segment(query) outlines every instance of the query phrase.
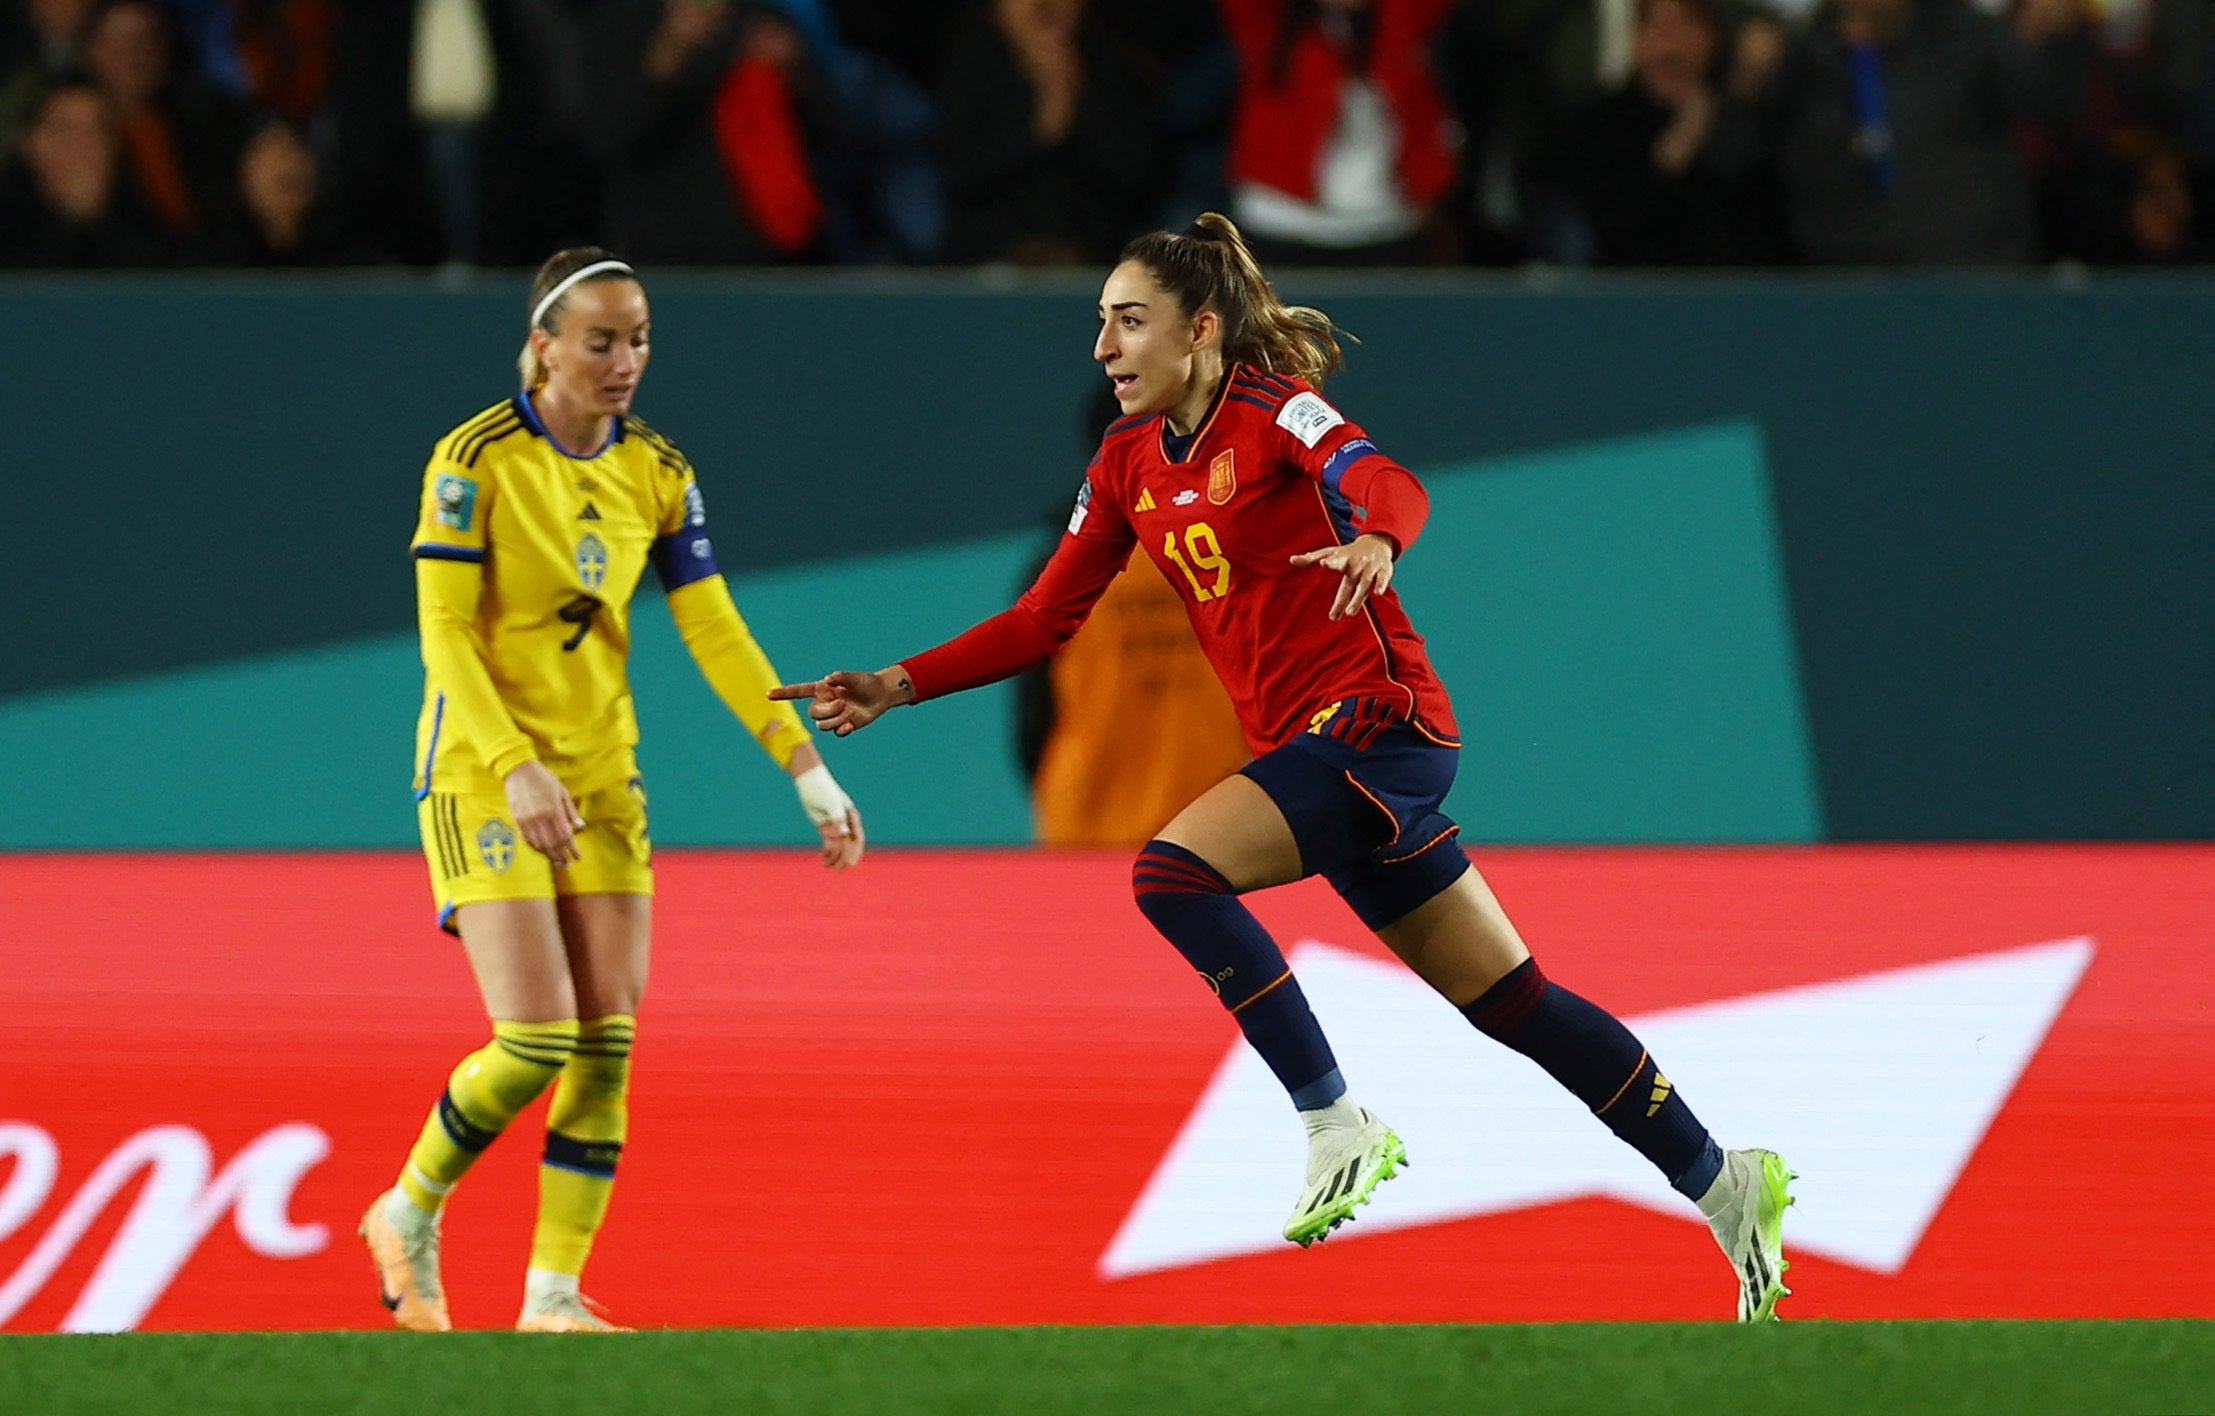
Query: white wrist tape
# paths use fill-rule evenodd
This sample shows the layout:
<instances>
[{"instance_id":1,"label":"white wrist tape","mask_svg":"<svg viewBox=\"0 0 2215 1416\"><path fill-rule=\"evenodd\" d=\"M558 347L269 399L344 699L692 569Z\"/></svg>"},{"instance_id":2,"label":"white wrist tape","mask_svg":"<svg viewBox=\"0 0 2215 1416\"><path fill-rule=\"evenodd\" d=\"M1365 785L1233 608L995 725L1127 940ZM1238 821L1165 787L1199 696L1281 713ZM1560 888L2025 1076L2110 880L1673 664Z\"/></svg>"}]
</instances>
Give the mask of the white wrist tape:
<instances>
[{"instance_id":1,"label":"white wrist tape","mask_svg":"<svg viewBox=\"0 0 2215 1416\"><path fill-rule=\"evenodd\" d=\"M825 765L816 764L793 779L801 803L811 822L818 827L843 823L852 805L851 799L839 786Z\"/></svg>"}]
</instances>

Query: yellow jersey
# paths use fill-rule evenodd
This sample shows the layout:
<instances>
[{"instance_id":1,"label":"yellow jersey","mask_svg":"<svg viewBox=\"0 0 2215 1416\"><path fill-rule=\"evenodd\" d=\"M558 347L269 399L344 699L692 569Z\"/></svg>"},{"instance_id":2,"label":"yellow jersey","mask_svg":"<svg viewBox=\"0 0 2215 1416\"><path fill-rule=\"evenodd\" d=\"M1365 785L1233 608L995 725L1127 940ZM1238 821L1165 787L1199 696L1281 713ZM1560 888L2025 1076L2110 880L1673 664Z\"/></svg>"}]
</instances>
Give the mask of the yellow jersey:
<instances>
[{"instance_id":1,"label":"yellow jersey","mask_svg":"<svg viewBox=\"0 0 2215 1416\"><path fill-rule=\"evenodd\" d=\"M694 470L676 447L634 416L618 419L608 443L590 456L571 456L549 438L527 395L516 395L466 421L438 442L426 469L411 550L416 564L427 685L416 740L415 792L498 792L507 774L527 760L540 760L578 797L629 778L638 734L627 670L632 597L649 565L658 570L688 645L717 690L781 765L806 735L790 706L764 700L775 675L737 616L715 562Z\"/></svg>"}]
</instances>

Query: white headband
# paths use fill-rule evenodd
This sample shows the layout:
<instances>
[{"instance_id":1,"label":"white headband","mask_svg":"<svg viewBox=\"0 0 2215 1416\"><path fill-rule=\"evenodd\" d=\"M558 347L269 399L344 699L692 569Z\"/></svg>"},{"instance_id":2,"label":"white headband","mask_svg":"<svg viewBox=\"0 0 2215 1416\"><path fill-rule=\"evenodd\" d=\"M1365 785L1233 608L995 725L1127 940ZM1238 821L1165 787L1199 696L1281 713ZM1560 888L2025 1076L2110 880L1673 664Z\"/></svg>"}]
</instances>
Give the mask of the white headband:
<instances>
[{"instance_id":1,"label":"white headband","mask_svg":"<svg viewBox=\"0 0 2215 1416\"><path fill-rule=\"evenodd\" d=\"M530 328L538 328L550 308L572 287L593 276L611 272L620 272L635 276L631 267L623 261L610 259L585 266L558 282L540 301L532 313Z\"/></svg>"}]
</instances>

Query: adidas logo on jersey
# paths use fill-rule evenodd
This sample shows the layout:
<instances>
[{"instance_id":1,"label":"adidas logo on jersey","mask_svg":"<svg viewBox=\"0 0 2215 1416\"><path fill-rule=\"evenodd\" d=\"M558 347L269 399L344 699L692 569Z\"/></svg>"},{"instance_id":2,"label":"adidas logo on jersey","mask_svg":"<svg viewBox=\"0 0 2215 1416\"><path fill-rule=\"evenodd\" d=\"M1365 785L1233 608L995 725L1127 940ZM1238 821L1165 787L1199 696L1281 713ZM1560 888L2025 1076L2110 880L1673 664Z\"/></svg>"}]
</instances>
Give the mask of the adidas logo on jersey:
<instances>
[{"instance_id":1,"label":"adidas logo on jersey","mask_svg":"<svg viewBox=\"0 0 2215 1416\"><path fill-rule=\"evenodd\" d=\"M585 521L597 521L603 519L594 504L588 501L577 519Z\"/></svg>"},{"instance_id":2,"label":"adidas logo on jersey","mask_svg":"<svg viewBox=\"0 0 2215 1416\"><path fill-rule=\"evenodd\" d=\"M1152 511L1156 509L1156 504L1149 488L1143 490L1134 508L1134 514Z\"/></svg>"}]
</instances>

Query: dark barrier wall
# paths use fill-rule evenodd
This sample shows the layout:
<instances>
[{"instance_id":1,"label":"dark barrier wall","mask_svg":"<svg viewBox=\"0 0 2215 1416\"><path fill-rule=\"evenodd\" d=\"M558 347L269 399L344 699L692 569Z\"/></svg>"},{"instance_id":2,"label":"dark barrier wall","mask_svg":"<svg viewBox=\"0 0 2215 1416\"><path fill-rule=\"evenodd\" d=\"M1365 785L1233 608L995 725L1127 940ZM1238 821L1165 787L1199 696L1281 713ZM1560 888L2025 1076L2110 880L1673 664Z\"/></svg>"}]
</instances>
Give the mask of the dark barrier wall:
<instances>
[{"instance_id":1,"label":"dark barrier wall","mask_svg":"<svg viewBox=\"0 0 2215 1416\"><path fill-rule=\"evenodd\" d=\"M1727 422L1756 428L1766 461L1824 833L1833 839L2168 838L2215 836L2215 482L2205 432L2215 281L2155 278L2066 283L1975 278L1605 283L1547 290L1453 278L1293 278L1285 293L1322 304L1365 340L1330 393L1400 458L1422 469ZM0 283L15 350L7 362L16 538L3 562L12 616L0 694L11 697L403 631L413 622L403 549L423 458L440 432L506 393L523 322L521 281L147 279ZM642 409L701 465L725 565L752 571L1044 528L1078 482L1102 381L1087 361L1096 286L1090 279L995 287L961 278L770 279L675 277L654 281L657 360Z\"/></svg>"}]
</instances>

